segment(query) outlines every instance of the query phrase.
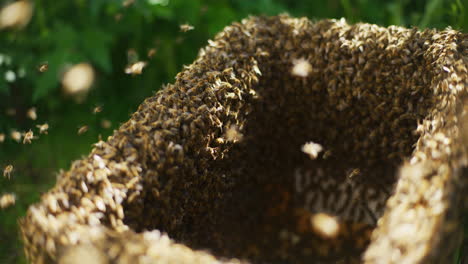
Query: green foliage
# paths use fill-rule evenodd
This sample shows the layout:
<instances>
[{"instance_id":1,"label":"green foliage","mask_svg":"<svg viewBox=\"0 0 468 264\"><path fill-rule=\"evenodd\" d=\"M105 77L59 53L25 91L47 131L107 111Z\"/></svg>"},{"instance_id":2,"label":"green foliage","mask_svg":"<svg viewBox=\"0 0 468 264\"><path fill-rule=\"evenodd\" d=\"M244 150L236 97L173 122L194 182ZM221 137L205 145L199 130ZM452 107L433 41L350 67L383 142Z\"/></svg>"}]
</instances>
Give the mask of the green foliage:
<instances>
[{"instance_id":1,"label":"green foliage","mask_svg":"<svg viewBox=\"0 0 468 264\"><path fill-rule=\"evenodd\" d=\"M101 126L101 120L106 119L112 122L112 129L118 127L119 123L125 121L143 99L154 93L164 83L171 82L184 65L193 61L200 47L227 25L250 15L288 13L295 16L306 16L312 19L345 17L352 23L361 21L378 24L444 28L448 26L464 31L468 28L468 14L462 0L391 0L329 0L299 1L277 0L141 0L130 1L116 0L71 0L67 1L35 0L32 20L23 30L0 30L0 119L0 132L7 135L5 142L0 144L0 167L13 164L15 168L11 182L0 177L0 192L15 192L18 198L16 206L0 212L0 239L12 243L0 243L0 263L11 263L24 262L16 227L16 220L25 213L27 206L39 199L39 194L54 184L54 173L61 169L67 169L71 161L89 152L92 143L96 142L101 135L104 140L112 131ZM87 61L96 69L96 80L85 102L77 103L61 93L61 77L68 66ZM8 136L12 130L26 131L32 128L37 136L36 124L50 123L49 135L41 135L30 145L17 144ZM140 60L149 62L141 75L131 76L123 72L128 63L128 50L134 50ZM26 118L26 111L33 106L37 107L38 119L34 121ZM87 124L91 129L81 136L77 135L78 126ZM178 27L185 22L196 28L184 33ZM97 105L103 105L103 113L92 114L92 109ZM44 72L39 71L38 67L46 62L48 70ZM156 49L154 57L149 58L147 54L150 49ZM11 116L6 114L8 109L14 109L17 113ZM15 75L14 81L7 81L5 77ZM0 1L0 6L11 1Z\"/></svg>"}]
</instances>

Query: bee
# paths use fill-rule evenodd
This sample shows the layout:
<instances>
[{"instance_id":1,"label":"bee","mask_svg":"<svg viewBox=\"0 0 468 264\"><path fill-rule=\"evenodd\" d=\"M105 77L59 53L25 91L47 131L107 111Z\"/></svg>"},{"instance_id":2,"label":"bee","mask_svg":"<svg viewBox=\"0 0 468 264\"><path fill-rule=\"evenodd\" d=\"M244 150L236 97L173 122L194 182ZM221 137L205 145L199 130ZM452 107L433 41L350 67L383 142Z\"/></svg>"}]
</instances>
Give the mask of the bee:
<instances>
[{"instance_id":1,"label":"bee","mask_svg":"<svg viewBox=\"0 0 468 264\"><path fill-rule=\"evenodd\" d=\"M175 38L175 42L176 44L180 44L184 41L184 37L180 36L179 36Z\"/></svg>"},{"instance_id":2,"label":"bee","mask_svg":"<svg viewBox=\"0 0 468 264\"><path fill-rule=\"evenodd\" d=\"M41 63L37 68L38 71L42 73L46 72L49 68L49 66L47 62L43 62L45 63Z\"/></svg>"},{"instance_id":3,"label":"bee","mask_svg":"<svg viewBox=\"0 0 468 264\"><path fill-rule=\"evenodd\" d=\"M143 69L147 64L148 63L143 61L139 61L137 62L129 65L125 68L125 72L126 74L139 75L142 73Z\"/></svg>"},{"instance_id":4,"label":"bee","mask_svg":"<svg viewBox=\"0 0 468 264\"><path fill-rule=\"evenodd\" d=\"M20 132L15 130L14 129L11 133L11 138L17 142L19 143L21 139L22 136Z\"/></svg>"},{"instance_id":5,"label":"bee","mask_svg":"<svg viewBox=\"0 0 468 264\"><path fill-rule=\"evenodd\" d=\"M77 133L79 134L77 135L81 135L87 132L89 128L87 125L84 125L79 128Z\"/></svg>"},{"instance_id":6,"label":"bee","mask_svg":"<svg viewBox=\"0 0 468 264\"><path fill-rule=\"evenodd\" d=\"M153 58L156 53L156 49L154 48L152 48L148 50L147 55L148 58Z\"/></svg>"},{"instance_id":7,"label":"bee","mask_svg":"<svg viewBox=\"0 0 468 264\"><path fill-rule=\"evenodd\" d=\"M239 132L237 126L233 125L226 131L225 135L228 142L229 141L233 141L233 142L237 141L241 141L243 137L243 134Z\"/></svg>"},{"instance_id":8,"label":"bee","mask_svg":"<svg viewBox=\"0 0 468 264\"><path fill-rule=\"evenodd\" d=\"M27 117L31 119L32 120L36 120L37 118L36 108L34 107L30 108L27 112Z\"/></svg>"},{"instance_id":9,"label":"bee","mask_svg":"<svg viewBox=\"0 0 468 264\"><path fill-rule=\"evenodd\" d=\"M101 105L100 107L99 105L95 107L94 106L93 113L94 114L96 114L102 112L103 109Z\"/></svg>"},{"instance_id":10,"label":"bee","mask_svg":"<svg viewBox=\"0 0 468 264\"><path fill-rule=\"evenodd\" d=\"M23 144L27 144L25 143L31 144L31 141L34 137L33 132L34 131L30 130L24 134L23 140Z\"/></svg>"},{"instance_id":11,"label":"bee","mask_svg":"<svg viewBox=\"0 0 468 264\"><path fill-rule=\"evenodd\" d=\"M138 55L135 49L131 48L127 50L127 60L128 64L132 64L138 61Z\"/></svg>"},{"instance_id":12,"label":"bee","mask_svg":"<svg viewBox=\"0 0 468 264\"><path fill-rule=\"evenodd\" d=\"M106 210L106 205L104 201L99 197L96 197L94 202L96 206L97 209L103 212L107 211Z\"/></svg>"},{"instance_id":13,"label":"bee","mask_svg":"<svg viewBox=\"0 0 468 264\"><path fill-rule=\"evenodd\" d=\"M180 31L183 32L187 32L194 29L195 28L191 25L186 23L187 24L184 24L180 25Z\"/></svg>"},{"instance_id":14,"label":"bee","mask_svg":"<svg viewBox=\"0 0 468 264\"><path fill-rule=\"evenodd\" d=\"M3 143L5 139L5 134L1 133L0 134L0 143Z\"/></svg>"},{"instance_id":15,"label":"bee","mask_svg":"<svg viewBox=\"0 0 468 264\"><path fill-rule=\"evenodd\" d=\"M352 170L351 171L348 175L348 178L352 179L353 178L356 176L360 175L361 173L360 169L358 168L356 168Z\"/></svg>"},{"instance_id":16,"label":"bee","mask_svg":"<svg viewBox=\"0 0 468 264\"><path fill-rule=\"evenodd\" d=\"M136 1L134 0L124 0L122 4L124 7L128 7L134 3Z\"/></svg>"},{"instance_id":17,"label":"bee","mask_svg":"<svg viewBox=\"0 0 468 264\"><path fill-rule=\"evenodd\" d=\"M15 204L16 198L14 194L3 194L0 198L0 208L4 209L9 207Z\"/></svg>"},{"instance_id":18,"label":"bee","mask_svg":"<svg viewBox=\"0 0 468 264\"><path fill-rule=\"evenodd\" d=\"M61 82L62 82L64 92L69 95L75 96L84 95L88 92L94 82L95 76L94 68L88 63L79 63L71 67L63 74Z\"/></svg>"},{"instance_id":19,"label":"bee","mask_svg":"<svg viewBox=\"0 0 468 264\"><path fill-rule=\"evenodd\" d=\"M106 119L102 119L101 122L101 127L105 129L106 129L110 128L112 124L111 121L110 121Z\"/></svg>"},{"instance_id":20,"label":"bee","mask_svg":"<svg viewBox=\"0 0 468 264\"><path fill-rule=\"evenodd\" d=\"M15 1L3 6L0 10L0 29L8 28L17 29L22 29L30 22L33 11L33 4L28 1ZM3 56L6 64L8 65L11 64L11 57L7 56Z\"/></svg>"},{"instance_id":21,"label":"bee","mask_svg":"<svg viewBox=\"0 0 468 264\"><path fill-rule=\"evenodd\" d=\"M291 74L295 76L302 77L304 78L308 76L312 70L312 66L311 65L308 61L303 58L292 61L294 66L291 71Z\"/></svg>"},{"instance_id":22,"label":"bee","mask_svg":"<svg viewBox=\"0 0 468 264\"><path fill-rule=\"evenodd\" d=\"M4 177L9 179L11 178L11 174L13 170L13 165L9 164L11 165L7 165L4 169L3 174Z\"/></svg>"},{"instance_id":23,"label":"bee","mask_svg":"<svg viewBox=\"0 0 468 264\"><path fill-rule=\"evenodd\" d=\"M323 147L319 144L315 143L311 141L312 142L308 142L302 146L301 150L305 153L309 155L309 157L313 160L317 158L319 153L323 150Z\"/></svg>"},{"instance_id":24,"label":"bee","mask_svg":"<svg viewBox=\"0 0 468 264\"><path fill-rule=\"evenodd\" d=\"M323 155L323 159L326 159L332 156L332 151L330 150L326 150L328 151L325 151Z\"/></svg>"},{"instance_id":25,"label":"bee","mask_svg":"<svg viewBox=\"0 0 468 264\"><path fill-rule=\"evenodd\" d=\"M117 13L114 17L114 18L116 21L120 21L121 20L123 15L121 13Z\"/></svg>"},{"instance_id":26,"label":"bee","mask_svg":"<svg viewBox=\"0 0 468 264\"><path fill-rule=\"evenodd\" d=\"M36 125L37 128L39 128L39 133L42 134L48 134L49 125L47 123L40 125Z\"/></svg>"},{"instance_id":27,"label":"bee","mask_svg":"<svg viewBox=\"0 0 468 264\"><path fill-rule=\"evenodd\" d=\"M200 12L201 14L205 14L208 10L208 6L204 5L200 7Z\"/></svg>"},{"instance_id":28,"label":"bee","mask_svg":"<svg viewBox=\"0 0 468 264\"><path fill-rule=\"evenodd\" d=\"M12 108L8 108L6 111L6 113L8 116L12 116L16 115L16 109Z\"/></svg>"},{"instance_id":29,"label":"bee","mask_svg":"<svg viewBox=\"0 0 468 264\"><path fill-rule=\"evenodd\" d=\"M339 232L340 226L336 218L330 215L323 213L318 213L314 215L310 218L310 222L314 231L318 234L324 238L333 238L337 236Z\"/></svg>"}]
</instances>

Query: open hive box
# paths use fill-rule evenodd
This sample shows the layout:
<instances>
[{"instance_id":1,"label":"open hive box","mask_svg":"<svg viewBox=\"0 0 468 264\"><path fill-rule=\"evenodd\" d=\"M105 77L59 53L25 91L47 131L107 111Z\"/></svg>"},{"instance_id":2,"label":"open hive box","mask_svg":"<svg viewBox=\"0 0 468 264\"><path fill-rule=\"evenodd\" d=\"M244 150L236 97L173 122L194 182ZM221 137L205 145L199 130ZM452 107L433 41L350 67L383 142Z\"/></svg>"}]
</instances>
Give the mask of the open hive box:
<instances>
[{"instance_id":1,"label":"open hive box","mask_svg":"<svg viewBox=\"0 0 468 264\"><path fill-rule=\"evenodd\" d=\"M70 170L61 174L54 188L42 196L40 203L31 206L21 225L27 257L34 263L337 263L446 263L461 238L460 216L466 201L466 173L468 132L464 125L468 119L464 104L467 92L468 36L454 30L424 31L394 27L385 28L367 24L348 25L344 21L326 20L313 23L308 20L278 16L266 18L253 17L226 28L201 51L197 60L177 75L176 82L144 101L128 122L122 125L106 142L100 141L86 158L74 162ZM301 150L301 146L310 141L320 144L324 150L313 160ZM306 62L301 73L295 75L291 70L301 59Z\"/></svg>"}]
</instances>

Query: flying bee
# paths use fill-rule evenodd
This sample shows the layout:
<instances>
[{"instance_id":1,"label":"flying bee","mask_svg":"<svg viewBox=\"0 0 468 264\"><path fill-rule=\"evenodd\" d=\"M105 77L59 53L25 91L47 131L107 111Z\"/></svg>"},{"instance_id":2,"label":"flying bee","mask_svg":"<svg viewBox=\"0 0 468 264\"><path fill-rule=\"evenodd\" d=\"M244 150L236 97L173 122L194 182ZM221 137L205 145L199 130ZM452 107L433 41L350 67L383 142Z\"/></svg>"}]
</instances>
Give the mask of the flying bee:
<instances>
[{"instance_id":1,"label":"flying bee","mask_svg":"<svg viewBox=\"0 0 468 264\"><path fill-rule=\"evenodd\" d=\"M106 129L110 128L112 124L111 121L110 121L106 119L102 119L101 122L101 127L105 129Z\"/></svg>"},{"instance_id":2,"label":"flying bee","mask_svg":"<svg viewBox=\"0 0 468 264\"><path fill-rule=\"evenodd\" d=\"M9 164L11 165L7 165L4 169L3 174L3 176L8 178L9 179L11 178L11 174L13 170L13 165Z\"/></svg>"},{"instance_id":3,"label":"flying bee","mask_svg":"<svg viewBox=\"0 0 468 264\"><path fill-rule=\"evenodd\" d=\"M37 118L36 108L34 107L30 108L27 112L27 117L31 119L32 120L36 120Z\"/></svg>"},{"instance_id":4,"label":"flying bee","mask_svg":"<svg viewBox=\"0 0 468 264\"><path fill-rule=\"evenodd\" d=\"M126 74L139 75L141 74L143 69L147 64L148 63L143 61L139 61L137 62L129 65L125 68L125 72Z\"/></svg>"},{"instance_id":5,"label":"flying bee","mask_svg":"<svg viewBox=\"0 0 468 264\"><path fill-rule=\"evenodd\" d=\"M14 194L2 194L4 195L0 196L0 208L4 209L11 206L15 204L15 202L16 198Z\"/></svg>"},{"instance_id":6,"label":"flying bee","mask_svg":"<svg viewBox=\"0 0 468 264\"><path fill-rule=\"evenodd\" d=\"M22 136L20 132L15 130L14 129L11 133L11 138L17 142L19 143L21 139Z\"/></svg>"},{"instance_id":7,"label":"flying bee","mask_svg":"<svg viewBox=\"0 0 468 264\"><path fill-rule=\"evenodd\" d=\"M131 48L127 50L127 60L128 64L132 64L137 62L138 60L138 54L136 50L132 48Z\"/></svg>"},{"instance_id":8,"label":"flying bee","mask_svg":"<svg viewBox=\"0 0 468 264\"><path fill-rule=\"evenodd\" d=\"M303 58L300 59L292 61L294 65L291 71L292 75L300 77L307 77L312 70L312 66L311 65L308 61Z\"/></svg>"},{"instance_id":9,"label":"flying bee","mask_svg":"<svg viewBox=\"0 0 468 264\"><path fill-rule=\"evenodd\" d=\"M40 125L36 125L37 128L39 128L39 133L42 134L48 134L49 125L47 123Z\"/></svg>"},{"instance_id":10,"label":"flying bee","mask_svg":"<svg viewBox=\"0 0 468 264\"><path fill-rule=\"evenodd\" d=\"M325 151L323 155L323 159L326 159L332 156L332 151L330 150L326 150L328 151Z\"/></svg>"},{"instance_id":11,"label":"flying bee","mask_svg":"<svg viewBox=\"0 0 468 264\"><path fill-rule=\"evenodd\" d=\"M351 170L349 174L348 173L348 178L352 179L353 178L356 176L360 175L361 174L361 170L358 168L354 168L356 169Z\"/></svg>"},{"instance_id":12,"label":"flying bee","mask_svg":"<svg viewBox=\"0 0 468 264\"><path fill-rule=\"evenodd\" d=\"M93 114L96 114L102 112L102 106L98 105L99 106L94 107L93 112Z\"/></svg>"},{"instance_id":13,"label":"flying bee","mask_svg":"<svg viewBox=\"0 0 468 264\"><path fill-rule=\"evenodd\" d=\"M238 128L236 125L232 125L226 132L225 134L227 141L231 141L235 142L237 141L241 141L243 137L243 134L239 132Z\"/></svg>"},{"instance_id":14,"label":"flying bee","mask_svg":"<svg viewBox=\"0 0 468 264\"><path fill-rule=\"evenodd\" d=\"M95 71L92 65L88 63L78 63L68 68L64 73L61 78L61 82L63 91L66 95L72 96L79 101L83 100L85 95L89 92L95 79Z\"/></svg>"},{"instance_id":15,"label":"flying bee","mask_svg":"<svg viewBox=\"0 0 468 264\"><path fill-rule=\"evenodd\" d=\"M191 25L186 23L187 24L184 24L180 25L180 31L183 32L187 32L194 29L195 28Z\"/></svg>"},{"instance_id":16,"label":"flying bee","mask_svg":"<svg viewBox=\"0 0 468 264\"><path fill-rule=\"evenodd\" d=\"M317 158L319 153L323 150L323 147L319 144L315 143L311 141L312 142L308 142L302 146L301 150L305 153L309 155L309 157L313 160Z\"/></svg>"},{"instance_id":17,"label":"flying bee","mask_svg":"<svg viewBox=\"0 0 468 264\"><path fill-rule=\"evenodd\" d=\"M154 48L152 48L148 50L147 55L148 58L153 58L156 53L156 49Z\"/></svg>"},{"instance_id":18,"label":"flying bee","mask_svg":"<svg viewBox=\"0 0 468 264\"><path fill-rule=\"evenodd\" d=\"M314 231L318 234L324 238L333 238L337 236L339 232L340 226L336 218L330 215L323 213L319 213L315 214L311 217L310 222Z\"/></svg>"},{"instance_id":19,"label":"flying bee","mask_svg":"<svg viewBox=\"0 0 468 264\"><path fill-rule=\"evenodd\" d=\"M89 128L87 125L84 125L80 127L77 133L79 134L77 135L81 135L87 132Z\"/></svg>"},{"instance_id":20,"label":"flying bee","mask_svg":"<svg viewBox=\"0 0 468 264\"><path fill-rule=\"evenodd\" d=\"M48 63L46 62L42 63L37 67L37 69L38 71L42 73L47 71L49 67Z\"/></svg>"},{"instance_id":21,"label":"flying bee","mask_svg":"<svg viewBox=\"0 0 468 264\"><path fill-rule=\"evenodd\" d=\"M12 108L8 108L6 111L6 113L8 116L12 116L16 115L16 109Z\"/></svg>"},{"instance_id":22,"label":"flying bee","mask_svg":"<svg viewBox=\"0 0 468 264\"><path fill-rule=\"evenodd\" d=\"M33 132L34 131L30 130L24 134L23 140L23 144L27 144L25 143L31 144L31 141L34 137Z\"/></svg>"},{"instance_id":23,"label":"flying bee","mask_svg":"<svg viewBox=\"0 0 468 264\"><path fill-rule=\"evenodd\" d=\"M121 13L117 13L114 17L114 18L116 21L120 21L121 20L123 15Z\"/></svg>"},{"instance_id":24,"label":"flying bee","mask_svg":"<svg viewBox=\"0 0 468 264\"><path fill-rule=\"evenodd\" d=\"M131 5L136 1L134 0L127 0L123 1L122 5L125 7L127 7Z\"/></svg>"},{"instance_id":25,"label":"flying bee","mask_svg":"<svg viewBox=\"0 0 468 264\"><path fill-rule=\"evenodd\" d=\"M1 133L0 134L0 143L3 143L5 139L5 134Z\"/></svg>"}]
</instances>

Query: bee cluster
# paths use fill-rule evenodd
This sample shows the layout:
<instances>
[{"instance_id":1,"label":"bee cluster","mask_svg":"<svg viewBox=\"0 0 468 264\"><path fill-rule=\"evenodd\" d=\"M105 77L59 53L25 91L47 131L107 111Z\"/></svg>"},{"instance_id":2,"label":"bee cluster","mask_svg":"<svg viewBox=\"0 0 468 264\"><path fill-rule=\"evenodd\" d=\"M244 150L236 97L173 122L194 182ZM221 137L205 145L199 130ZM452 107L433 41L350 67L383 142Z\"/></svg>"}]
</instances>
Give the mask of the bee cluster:
<instances>
[{"instance_id":1,"label":"bee cluster","mask_svg":"<svg viewBox=\"0 0 468 264\"><path fill-rule=\"evenodd\" d=\"M226 263L362 263L428 263L446 259L455 246L453 236L459 235L460 208L468 179L462 177L462 167L468 163L467 134L461 121L468 118L463 105L467 84L468 37L451 29L442 31L407 29L393 26L385 28L367 24L348 25L344 20L324 20L316 22L282 15L273 17L253 17L227 27L199 53L199 57L176 76L176 81L144 101L130 119L105 141L99 141L88 156L73 163L70 170L60 173L56 186L42 197L40 203L31 206L21 224L26 255L32 263L76 263L86 251L95 256L95 263L211 263L215 261ZM324 155L318 155L317 147L301 149L308 142L319 142ZM312 150L314 159L308 156Z\"/></svg>"}]
</instances>

